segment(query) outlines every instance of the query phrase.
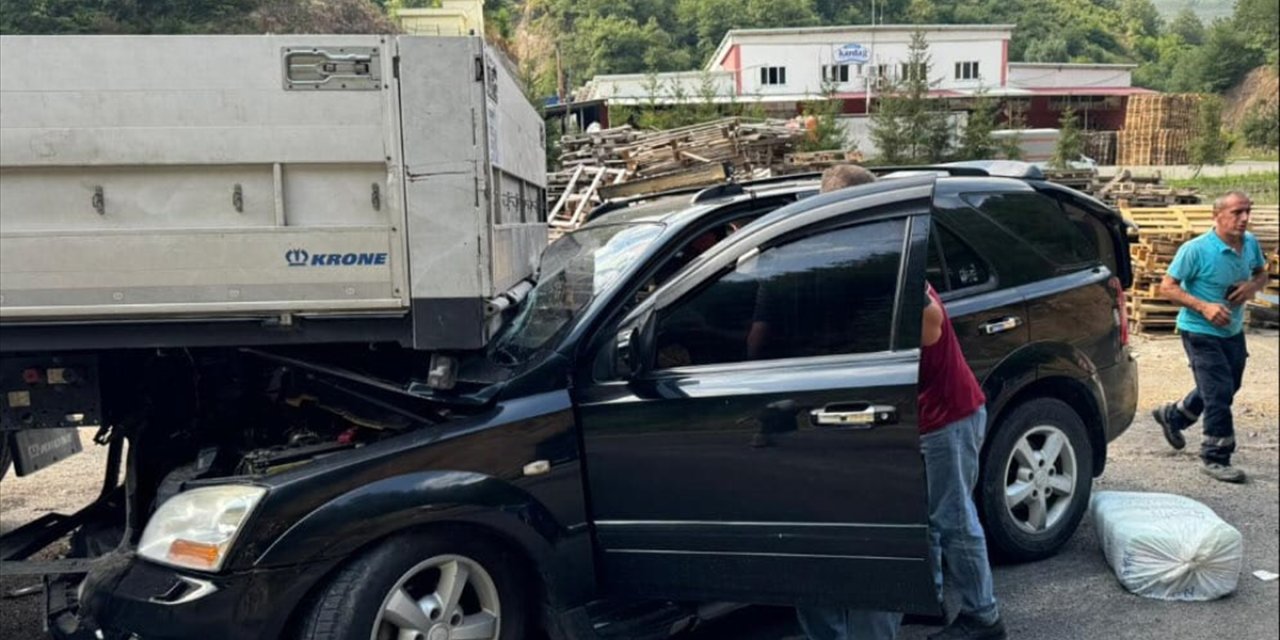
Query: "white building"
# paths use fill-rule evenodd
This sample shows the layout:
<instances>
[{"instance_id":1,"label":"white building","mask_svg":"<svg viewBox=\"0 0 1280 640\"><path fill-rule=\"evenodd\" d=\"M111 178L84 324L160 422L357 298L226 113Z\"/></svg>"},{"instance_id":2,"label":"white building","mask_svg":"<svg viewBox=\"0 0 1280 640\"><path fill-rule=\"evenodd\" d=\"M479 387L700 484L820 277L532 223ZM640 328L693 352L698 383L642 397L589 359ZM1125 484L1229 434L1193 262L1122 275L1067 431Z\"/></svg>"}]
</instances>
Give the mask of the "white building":
<instances>
[{"instance_id":1,"label":"white building","mask_svg":"<svg viewBox=\"0 0 1280 640\"><path fill-rule=\"evenodd\" d=\"M868 105L889 83L908 77L912 34L923 31L929 58L930 97L951 99L957 122L964 122L968 99L979 93L1017 103L1028 128L1056 128L1063 109L1069 106L1081 114L1086 129L1117 130L1123 127L1127 96L1150 91L1131 86L1133 65L1009 62L1008 55L1014 24L995 25L883 25L729 30L702 70L671 73L596 76L576 93L574 100L605 104L602 125L608 126L607 104L669 104L704 101L758 103L771 115L787 117L800 113L803 103L829 95L841 101L845 128L863 151L872 153L868 134Z\"/></svg>"},{"instance_id":2,"label":"white building","mask_svg":"<svg viewBox=\"0 0 1280 640\"><path fill-rule=\"evenodd\" d=\"M595 76L575 98L581 100L602 99L631 104L653 98L655 80L659 98L669 98L674 92L693 97L704 94L709 79L725 98L758 99L770 103L808 101L832 89L843 99L865 97L867 91L874 93L883 81L905 78L911 38L916 29L924 31L931 60L930 81L938 95L966 95L981 88L992 92L1008 85L1008 45L1014 25L880 25L856 27L826 27L729 30L701 72Z\"/></svg>"},{"instance_id":3,"label":"white building","mask_svg":"<svg viewBox=\"0 0 1280 640\"><path fill-rule=\"evenodd\" d=\"M727 33L707 65L707 69L733 72L737 94L800 97L818 95L832 87L840 94L874 92L879 81L907 78L911 35L918 30L925 32L931 65L929 81L937 92L970 93L981 88L992 89L1006 86L1008 46L1014 25L879 25L875 26L732 30Z\"/></svg>"}]
</instances>

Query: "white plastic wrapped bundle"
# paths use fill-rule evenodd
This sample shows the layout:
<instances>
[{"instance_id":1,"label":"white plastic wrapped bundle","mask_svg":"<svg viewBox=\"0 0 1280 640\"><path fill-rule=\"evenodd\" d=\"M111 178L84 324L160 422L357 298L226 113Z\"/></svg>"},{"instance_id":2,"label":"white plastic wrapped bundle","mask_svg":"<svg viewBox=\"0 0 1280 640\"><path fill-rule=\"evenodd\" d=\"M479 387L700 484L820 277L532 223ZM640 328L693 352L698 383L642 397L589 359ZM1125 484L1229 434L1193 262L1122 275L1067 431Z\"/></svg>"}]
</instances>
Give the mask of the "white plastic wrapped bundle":
<instances>
[{"instance_id":1,"label":"white plastic wrapped bundle","mask_svg":"<svg viewBox=\"0 0 1280 640\"><path fill-rule=\"evenodd\" d=\"M1160 600L1199 601L1212 600L1233 592L1236 588L1243 561L1243 543L1241 534L1206 506L1186 497L1160 493L1101 492L1094 495L1090 507L1094 523L1102 542L1104 555L1124 587L1135 594Z\"/></svg>"}]
</instances>

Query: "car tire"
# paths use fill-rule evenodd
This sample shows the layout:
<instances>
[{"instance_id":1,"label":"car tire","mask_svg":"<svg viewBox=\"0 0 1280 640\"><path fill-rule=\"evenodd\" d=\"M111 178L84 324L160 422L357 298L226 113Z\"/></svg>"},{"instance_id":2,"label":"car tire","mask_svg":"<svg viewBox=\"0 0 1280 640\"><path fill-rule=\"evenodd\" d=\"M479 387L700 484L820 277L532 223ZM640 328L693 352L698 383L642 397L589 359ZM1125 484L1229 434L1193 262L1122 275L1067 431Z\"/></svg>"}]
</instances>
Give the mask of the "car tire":
<instances>
[{"instance_id":1,"label":"car tire","mask_svg":"<svg viewBox=\"0 0 1280 640\"><path fill-rule=\"evenodd\" d=\"M526 580L521 580L521 563L499 547L486 543L472 534L399 534L354 558L336 572L310 599L298 621L296 638L304 640L377 640L413 637L429 640L439 637L459 637L459 628L472 631L465 636L494 640L519 640L525 637L530 598ZM449 601L450 586L457 586L452 606Z\"/></svg>"},{"instance_id":2,"label":"car tire","mask_svg":"<svg viewBox=\"0 0 1280 640\"><path fill-rule=\"evenodd\" d=\"M1092 447L1081 417L1066 403L1052 398L1040 398L1021 404L1002 417L994 427L983 457L977 495L990 551L996 559L1008 562L1024 562L1042 559L1056 554L1075 531L1088 505L1092 484Z\"/></svg>"}]
</instances>

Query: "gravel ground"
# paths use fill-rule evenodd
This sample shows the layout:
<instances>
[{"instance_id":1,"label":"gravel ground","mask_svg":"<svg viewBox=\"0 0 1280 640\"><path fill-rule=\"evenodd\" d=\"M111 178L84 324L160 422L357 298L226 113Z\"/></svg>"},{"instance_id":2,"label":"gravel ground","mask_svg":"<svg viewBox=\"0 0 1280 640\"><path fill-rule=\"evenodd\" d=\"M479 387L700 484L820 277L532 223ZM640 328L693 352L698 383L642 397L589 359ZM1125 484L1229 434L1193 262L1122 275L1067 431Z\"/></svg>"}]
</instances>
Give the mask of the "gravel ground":
<instances>
[{"instance_id":1,"label":"gravel ground","mask_svg":"<svg viewBox=\"0 0 1280 640\"><path fill-rule=\"evenodd\" d=\"M1130 430L1111 445L1106 473L1096 481L1094 490L1122 490L1176 493L1200 500L1241 531L1245 539L1244 570L1236 594L1210 603L1167 603L1133 596L1122 589L1102 557L1098 537L1088 517L1060 555L1041 562L995 569L996 589L1012 638L1030 640L1103 638L1145 640L1230 638L1234 640L1280 639L1280 625L1275 614L1280 603L1280 581L1262 582L1250 574L1258 569L1280 573L1280 490L1277 454L1280 431L1280 347L1275 331L1249 335L1250 360L1243 388L1237 398L1237 464L1250 472L1250 482L1240 487L1215 482L1199 474L1193 437L1187 451L1175 452L1165 444L1148 412L1154 405L1179 397L1192 383L1178 339L1135 339L1141 379L1139 414ZM82 433L86 453L27 478L7 478L0 488L0 531L6 531L50 511L68 512L96 495L106 450L91 443L92 431ZM754 606L685 636L686 640L777 640L798 635L789 610ZM46 640L49 636L41 630L41 597L0 600L0 638L7 640ZM36 582L30 579L0 578L0 593ZM933 628L908 626L901 636L904 640L922 639Z\"/></svg>"}]
</instances>

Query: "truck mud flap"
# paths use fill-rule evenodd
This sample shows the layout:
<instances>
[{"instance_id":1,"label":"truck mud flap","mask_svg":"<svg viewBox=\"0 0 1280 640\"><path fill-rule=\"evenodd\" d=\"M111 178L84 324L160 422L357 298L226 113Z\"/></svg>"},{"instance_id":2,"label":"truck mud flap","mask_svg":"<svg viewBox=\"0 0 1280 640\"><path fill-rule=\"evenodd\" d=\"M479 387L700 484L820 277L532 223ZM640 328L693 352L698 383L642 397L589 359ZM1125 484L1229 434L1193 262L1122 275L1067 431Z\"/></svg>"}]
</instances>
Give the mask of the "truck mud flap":
<instances>
[{"instance_id":1,"label":"truck mud flap","mask_svg":"<svg viewBox=\"0 0 1280 640\"><path fill-rule=\"evenodd\" d=\"M14 468L18 476L29 475L82 451L78 430L74 428L59 428L55 429L37 429L21 431L14 434Z\"/></svg>"}]
</instances>

